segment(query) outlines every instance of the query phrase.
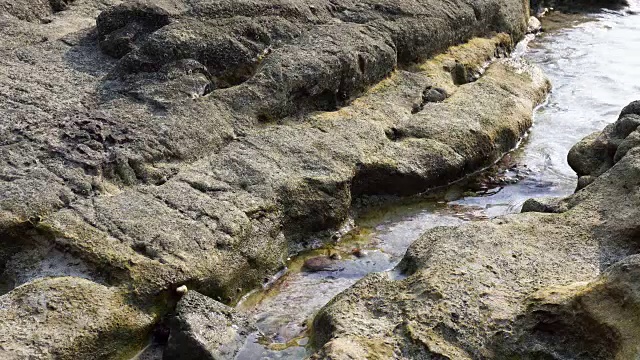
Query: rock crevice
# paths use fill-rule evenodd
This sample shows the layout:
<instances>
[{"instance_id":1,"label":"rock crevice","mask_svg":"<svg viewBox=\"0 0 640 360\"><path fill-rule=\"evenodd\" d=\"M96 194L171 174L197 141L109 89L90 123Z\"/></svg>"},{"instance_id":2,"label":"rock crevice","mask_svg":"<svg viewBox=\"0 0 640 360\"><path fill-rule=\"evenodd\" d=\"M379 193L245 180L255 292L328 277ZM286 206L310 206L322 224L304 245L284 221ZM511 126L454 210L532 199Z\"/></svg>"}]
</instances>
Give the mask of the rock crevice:
<instances>
[{"instance_id":1,"label":"rock crevice","mask_svg":"<svg viewBox=\"0 0 640 360\"><path fill-rule=\"evenodd\" d=\"M510 49L526 30L527 8L521 0L392 1L256 0L203 1L191 0L130 2L78 0L43 24L10 12L1 16L0 54L0 139L0 241L0 266L7 293L0 298L10 302L19 290L45 278L86 278L93 283L76 289L97 288L123 295L154 321L170 307L169 293L183 284L219 301L232 304L243 292L260 284L265 277L278 271L287 257L315 237L320 239L347 219L354 197L371 194L411 194L441 185L489 165L510 148L531 124L531 110L543 99L550 86L538 69L507 58L494 61L477 81L457 86L451 76L451 63L463 63L466 69L479 69L496 55L496 49ZM410 114L428 86L444 89L449 96L441 102L427 102L418 114ZM112 338L104 349L127 348L150 331L147 325L130 329L136 336ZM78 262L73 271L42 271L38 264ZM70 343L81 337L92 345L97 333L84 329L59 346L71 351ZM4 0L15 8L27 8L32 3L24 0ZM21 343L15 332L0 332L7 335L1 341ZM34 343L31 351L44 352L49 343ZM398 129L398 138L389 140L386 129ZM395 179L407 179L402 189L393 186ZM15 288L25 274L34 280ZM110 358L116 351L95 354L98 358ZM24 264L7 273L5 264L18 264Z\"/></svg>"},{"instance_id":2,"label":"rock crevice","mask_svg":"<svg viewBox=\"0 0 640 360\"><path fill-rule=\"evenodd\" d=\"M522 213L456 227L440 227L429 230L409 248L398 268L408 276L403 280L394 280L384 273L369 275L331 301L314 320L314 340L319 347L318 358L340 358L344 354L362 354L358 357L379 356L381 343L391 358L439 357L462 359L510 358L631 359L640 355L638 344L640 324L637 320L638 284L634 277L640 253L638 211L640 156L637 145L629 146L619 158L615 155L635 130L638 101L623 110L618 120L594 136L588 137L572 149L572 167L583 176L594 176L588 185L565 199L530 201Z\"/></svg>"}]
</instances>

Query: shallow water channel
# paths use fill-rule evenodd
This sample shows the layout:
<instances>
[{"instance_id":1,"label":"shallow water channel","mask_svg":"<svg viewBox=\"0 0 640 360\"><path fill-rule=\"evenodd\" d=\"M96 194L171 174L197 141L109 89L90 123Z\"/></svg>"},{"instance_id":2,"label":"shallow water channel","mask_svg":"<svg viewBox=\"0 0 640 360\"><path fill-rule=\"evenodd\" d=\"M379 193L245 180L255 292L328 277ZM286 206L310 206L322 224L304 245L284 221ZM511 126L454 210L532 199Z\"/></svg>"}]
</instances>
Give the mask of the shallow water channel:
<instances>
[{"instance_id":1,"label":"shallow water channel","mask_svg":"<svg viewBox=\"0 0 640 360\"><path fill-rule=\"evenodd\" d=\"M482 191L471 192L464 183L452 187L435 196L374 208L358 216L352 230L346 233L330 250L321 249L291 260L286 271L263 289L249 294L237 305L257 322L260 332L252 335L236 359L304 359L307 355L308 325L317 311L332 298L368 273L392 270L402 257L408 246L426 230L436 226L450 226L520 211L522 203L528 198L567 195L573 192L577 178L565 160L570 147L585 136L616 120L621 108L640 97L640 18L634 11L608 12L589 16L589 21L577 23L572 27L539 36L520 54L544 69L554 86L547 103L536 110L534 125L518 149L507 155L497 170L486 177L497 177L500 181L489 181L492 185ZM341 259L334 261L329 270L316 272L301 272L303 262L311 256L327 255L340 254ZM632 3L632 10L640 11L640 0Z\"/></svg>"}]
</instances>

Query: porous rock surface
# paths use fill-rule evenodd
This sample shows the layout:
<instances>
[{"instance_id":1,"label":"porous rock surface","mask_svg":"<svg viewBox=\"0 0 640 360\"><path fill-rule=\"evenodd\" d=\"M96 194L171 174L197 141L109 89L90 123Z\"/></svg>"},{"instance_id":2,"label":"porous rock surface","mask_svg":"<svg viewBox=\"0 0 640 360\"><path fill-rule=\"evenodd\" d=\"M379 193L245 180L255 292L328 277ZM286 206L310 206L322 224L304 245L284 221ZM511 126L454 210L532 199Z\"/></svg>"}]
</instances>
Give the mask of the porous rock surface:
<instances>
[{"instance_id":1,"label":"porous rock surface","mask_svg":"<svg viewBox=\"0 0 640 360\"><path fill-rule=\"evenodd\" d=\"M156 318L131 305L127 295L118 289L107 287L85 279L69 277L39 279L19 287L0 297L0 358L8 360L31 359L73 359L124 358L135 353L138 347L147 342L146 334L151 328Z\"/></svg>"},{"instance_id":2,"label":"porous rock surface","mask_svg":"<svg viewBox=\"0 0 640 360\"><path fill-rule=\"evenodd\" d=\"M531 124L531 109L545 97L549 84L538 70L515 60L501 59L526 30L529 4L519 0L443 1L427 0L273 0L168 0L146 1L90 0L58 1L0 0L0 285L9 300L17 289L45 276L76 276L123 292L155 319L167 310L168 292L183 284L217 300L231 302L280 268L290 252L305 246L302 240L312 233L337 228L347 218L352 199L367 194L411 194L442 185L490 164L512 147ZM441 89L436 102L423 97L427 89ZM141 327L125 347L135 343L149 328ZM43 351L49 344L33 342L34 352Z\"/></svg>"},{"instance_id":3,"label":"porous rock surface","mask_svg":"<svg viewBox=\"0 0 640 360\"><path fill-rule=\"evenodd\" d=\"M164 360L200 360L233 359L246 340L248 335L256 330L254 325L247 319L233 309L194 291L190 291L181 298L170 320L171 333L163 356Z\"/></svg>"},{"instance_id":4,"label":"porous rock surface","mask_svg":"<svg viewBox=\"0 0 640 360\"><path fill-rule=\"evenodd\" d=\"M639 102L634 102L623 110L618 121L595 136L590 136L572 150L572 156L588 153L600 162L572 160L571 164L580 175L594 174L590 185L562 200L530 202L525 213L454 227L440 227L428 231L410 247L399 267L408 276L400 280L391 279L384 273L369 275L334 299L319 313L314 322L314 339L320 349L316 357L338 359L349 358L548 359L634 359L640 356L640 285L638 274L640 263L638 236L640 232L640 146L632 139L638 125L635 120L640 113Z\"/></svg>"},{"instance_id":5,"label":"porous rock surface","mask_svg":"<svg viewBox=\"0 0 640 360\"><path fill-rule=\"evenodd\" d=\"M569 164L576 172L579 177L578 182L578 189L585 187L616 163L632 149L640 145L640 134L637 130L638 125L640 125L640 100L630 104L623 109L618 120L614 123L609 125L602 131L594 133L586 137L574 146L570 151L567 158Z\"/></svg>"}]
</instances>

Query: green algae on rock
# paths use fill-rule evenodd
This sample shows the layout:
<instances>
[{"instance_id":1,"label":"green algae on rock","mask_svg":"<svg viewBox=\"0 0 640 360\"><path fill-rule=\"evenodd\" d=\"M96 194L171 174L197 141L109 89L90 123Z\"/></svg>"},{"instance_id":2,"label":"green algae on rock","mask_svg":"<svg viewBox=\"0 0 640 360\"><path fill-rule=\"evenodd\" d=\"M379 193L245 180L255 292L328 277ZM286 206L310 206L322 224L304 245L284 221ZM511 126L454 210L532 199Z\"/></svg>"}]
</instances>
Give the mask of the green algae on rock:
<instances>
[{"instance_id":1,"label":"green algae on rock","mask_svg":"<svg viewBox=\"0 0 640 360\"><path fill-rule=\"evenodd\" d=\"M133 277L132 287L143 294L186 283L224 301L236 296L237 280L248 289L279 268L289 248L295 248L301 235L338 226L347 216L352 197L368 193L411 193L447 183L488 164L513 145L530 124L531 109L543 98L548 86L539 73L513 66L509 60L491 65L480 79L450 91L446 102L427 104L422 112L411 115L412 106L431 82L429 74L400 70L338 111L305 113L281 119L282 124L259 124L245 111L229 109L228 99L260 107L264 100L243 98L245 92L261 88L250 83L264 76L259 74L238 87L195 100L188 96L170 101L158 108L117 85L140 87L133 74L103 82L103 77L120 64L98 55L94 36L89 34L71 47L48 41L7 54L2 60L7 78L19 85L26 75L36 79L45 65L56 75L47 77L48 85L30 93L39 97L31 120L47 119L37 131L20 118L28 109L17 105L7 115L16 128L10 145L2 148L12 181L2 181L4 215L22 221L35 214L42 219L39 229L46 229L45 243L73 254L115 281ZM495 2L479 3L478 28L470 27L465 37L506 24L516 38L522 23L515 10L497 20L484 14ZM490 60L510 36L503 34L493 47L471 43L460 56L475 52L482 61ZM416 45L398 34L396 47L412 59L428 44ZM10 81L4 82L9 97L30 97L10 87ZM506 2L499 12L523 7L519 2ZM180 14L179 19L188 18L193 10L200 16L210 13L198 8ZM294 47L284 47L282 56L293 62ZM450 41L444 39L424 54L446 48ZM48 97L57 97L64 106L41 102ZM48 158L45 163L24 161L35 155ZM26 53L34 60L26 64L18 59ZM81 84L58 93L64 83ZM382 80L379 74L355 87L366 87L367 81ZM462 7L460 21L473 7ZM275 62L278 49L274 49L269 61ZM380 17L381 8L367 15ZM427 2L422 12L436 5ZM303 22L313 32L316 25ZM337 37L333 46L342 46ZM395 132L402 138L388 137Z\"/></svg>"},{"instance_id":2,"label":"green algae on rock","mask_svg":"<svg viewBox=\"0 0 640 360\"><path fill-rule=\"evenodd\" d=\"M68 277L38 279L21 286L0 297L0 357L7 360L31 358L44 359L121 359L132 355L147 341L147 337L157 317L141 310L131 303L127 295L121 290L104 286L85 279Z\"/></svg>"},{"instance_id":3,"label":"green algae on rock","mask_svg":"<svg viewBox=\"0 0 640 360\"><path fill-rule=\"evenodd\" d=\"M12 10L2 16L0 40L0 90L3 106L0 110L0 195L0 263L7 300L25 279L53 276L79 275L116 287L138 301L166 310L168 294L183 284L221 302L229 302L279 270L290 252L299 251L309 235L337 228L347 219L353 199L365 194L412 194L453 181L489 165L514 145L531 124L531 111L544 97L550 85L536 68L503 57L525 31L529 6L520 0L453 1L268 1L241 0L212 2L191 0L133 2L76 0L59 9L23 0L4 0ZM444 88L448 97L440 102L427 102L414 113L428 87ZM44 271L38 264L56 262L60 255L79 264L76 268L54 267L56 271ZM464 68L465 81L453 81L452 70Z\"/></svg>"},{"instance_id":4,"label":"green algae on rock","mask_svg":"<svg viewBox=\"0 0 640 360\"><path fill-rule=\"evenodd\" d=\"M394 358L443 357L461 359L494 358L513 358L630 359L638 356L637 285L633 275L637 266L639 203L640 153L635 146L615 162L609 146L604 157L611 157L609 169L596 176L591 184L573 195L553 202L551 208L530 204L528 212L451 228L435 228L428 231L410 247L399 267L408 277L400 280L392 279L385 273L369 275L334 299L319 313L314 322L314 342L321 348L317 355L322 358L340 358L342 353L355 352L374 357L379 350L371 344L383 344ZM602 136L607 137L616 127L629 136L633 131L629 117L635 116L637 103L633 103L622 112L619 120L605 129ZM620 143L619 136L609 136Z\"/></svg>"},{"instance_id":5,"label":"green algae on rock","mask_svg":"<svg viewBox=\"0 0 640 360\"><path fill-rule=\"evenodd\" d=\"M525 314L517 319L511 332L503 334L496 340L499 345L498 357L511 358L515 357L532 359L546 353L559 357L582 359L632 359L637 357L640 352L638 341L640 334L640 323L638 319L640 300L638 289L638 271L640 267L640 259L638 255L632 255L609 267L596 279L588 283L578 283L567 286L546 288L531 295Z\"/></svg>"}]
</instances>

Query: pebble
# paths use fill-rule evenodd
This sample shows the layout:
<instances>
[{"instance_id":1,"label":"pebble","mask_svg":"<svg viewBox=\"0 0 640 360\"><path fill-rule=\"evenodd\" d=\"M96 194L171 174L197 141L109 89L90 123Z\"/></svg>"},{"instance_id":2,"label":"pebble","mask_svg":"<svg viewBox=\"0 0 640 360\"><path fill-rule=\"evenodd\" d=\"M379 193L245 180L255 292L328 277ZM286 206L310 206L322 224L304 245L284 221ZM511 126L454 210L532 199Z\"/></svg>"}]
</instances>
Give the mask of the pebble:
<instances>
[{"instance_id":1,"label":"pebble","mask_svg":"<svg viewBox=\"0 0 640 360\"><path fill-rule=\"evenodd\" d=\"M330 270L332 269L333 261L329 257L325 256L319 256L311 258L305 260L302 268L309 272L314 272Z\"/></svg>"},{"instance_id":2,"label":"pebble","mask_svg":"<svg viewBox=\"0 0 640 360\"><path fill-rule=\"evenodd\" d=\"M359 258L366 256L366 252L359 248L353 248L351 252L353 255Z\"/></svg>"}]
</instances>

